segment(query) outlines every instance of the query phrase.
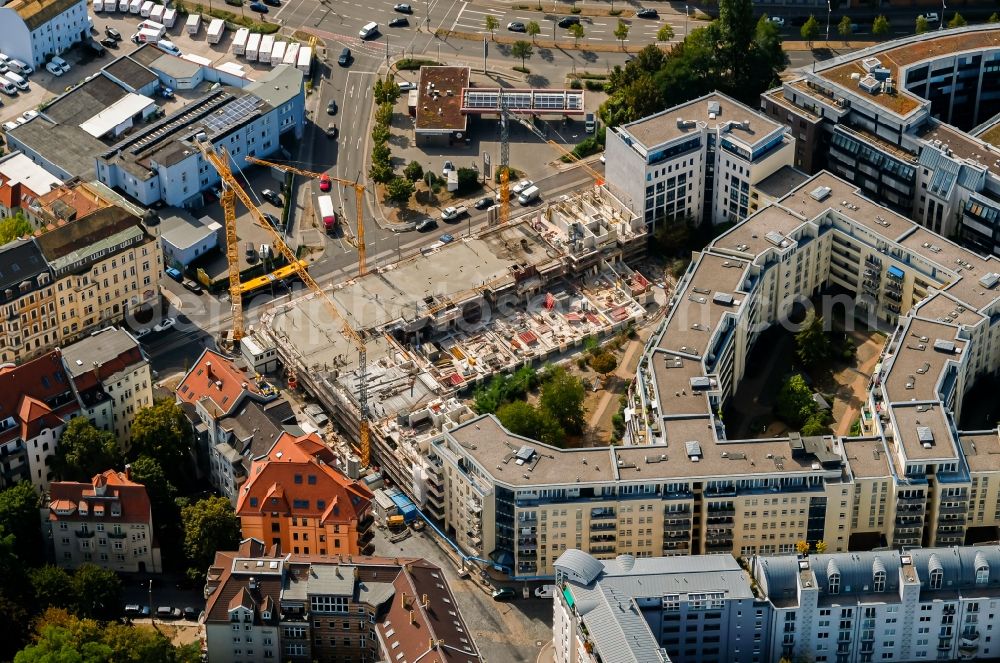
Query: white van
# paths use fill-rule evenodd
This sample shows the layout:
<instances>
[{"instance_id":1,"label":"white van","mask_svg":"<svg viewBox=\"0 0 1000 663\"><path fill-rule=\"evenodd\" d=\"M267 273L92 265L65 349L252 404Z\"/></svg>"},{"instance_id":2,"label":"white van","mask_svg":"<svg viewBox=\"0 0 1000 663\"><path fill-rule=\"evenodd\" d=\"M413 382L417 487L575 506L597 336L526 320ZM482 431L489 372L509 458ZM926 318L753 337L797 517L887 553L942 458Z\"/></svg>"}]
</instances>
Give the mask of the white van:
<instances>
[{"instance_id":1,"label":"white van","mask_svg":"<svg viewBox=\"0 0 1000 663\"><path fill-rule=\"evenodd\" d=\"M129 11L130 5L130 0L118 0L118 11L124 13Z\"/></svg>"},{"instance_id":2,"label":"white van","mask_svg":"<svg viewBox=\"0 0 1000 663\"><path fill-rule=\"evenodd\" d=\"M156 30L148 29L142 29L133 35L131 39L133 43L140 44L147 43L152 44L156 44L160 41L162 34Z\"/></svg>"},{"instance_id":3,"label":"white van","mask_svg":"<svg viewBox=\"0 0 1000 663\"><path fill-rule=\"evenodd\" d=\"M377 22L370 22L365 25L362 28L359 32L359 37L364 40L375 37L379 34L379 28Z\"/></svg>"},{"instance_id":4,"label":"white van","mask_svg":"<svg viewBox=\"0 0 1000 663\"><path fill-rule=\"evenodd\" d=\"M17 94L17 89L15 85L10 81L4 77L0 77L0 90L9 95L13 96Z\"/></svg>"},{"instance_id":5,"label":"white van","mask_svg":"<svg viewBox=\"0 0 1000 663\"><path fill-rule=\"evenodd\" d=\"M96 12L102 12L104 8L103 0L93 0L93 10Z\"/></svg>"},{"instance_id":6,"label":"white van","mask_svg":"<svg viewBox=\"0 0 1000 663\"><path fill-rule=\"evenodd\" d=\"M24 62L14 58L10 58L6 64L10 70L22 75L26 76L31 74L35 71L32 67Z\"/></svg>"},{"instance_id":7,"label":"white van","mask_svg":"<svg viewBox=\"0 0 1000 663\"><path fill-rule=\"evenodd\" d=\"M134 14L139 14L142 6L143 0L131 0L129 6L129 13Z\"/></svg>"},{"instance_id":8,"label":"white van","mask_svg":"<svg viewBox=\"0 0 1000 663\"><path fill-rule=\"evenodd\" d=\"M2 75L4 78L14 84L19 90L23 90L25 91L29 89L28 82L24 78L17 74L13 72L8 72Z\"/></svg>"},{"instance_id":9,"label":"white van","mask_svg":"<svg viewBox=\"0 0 1000 663\"><path fill-rule=\"evenodd\" d=\"M158 32L161 38L166 34L166 26L163 24L153 20L144 20L138 24L137 31L140 31L144 29L154 30Z\"/></svg>"},{"instance_id":10,"label":"white van","mask_svg":"<svg viewBox=\"0 0 1000 663\"><path fill-rule=\"evenodd\" d=\"M536 186L532 186L522 191L518 198L518 203L523 206L525 206L533 202L539 198L540 192L539 188Z\"/></svg>"},{"instance_id":11,"label":"white van","mask_svg":"<svg viewBox=\"0 0 1000 663\"><path fill-rule=\"evenodd\" d=\"M143 17L149 17L153 7L154 3L150 0L146 0L142 4L140 8L140 15Z\"/></svg>"}]
</instances>

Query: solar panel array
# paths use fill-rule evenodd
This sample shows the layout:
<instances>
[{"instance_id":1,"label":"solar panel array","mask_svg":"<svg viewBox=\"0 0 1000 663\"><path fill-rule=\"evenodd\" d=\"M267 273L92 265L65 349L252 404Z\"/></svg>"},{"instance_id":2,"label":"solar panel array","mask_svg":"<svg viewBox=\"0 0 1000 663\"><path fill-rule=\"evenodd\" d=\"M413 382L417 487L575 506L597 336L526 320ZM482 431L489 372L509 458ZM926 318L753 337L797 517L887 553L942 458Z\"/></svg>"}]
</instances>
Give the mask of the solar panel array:
<instances>
[{"instance_id":1,"label":"solar panel array","mask_svg":"<svg viewBox=\"0 0 1000 663\"><path fill-rule=\"evenodd\" d=\"M576 91L540 91L505 92L504 96L508 109L514 112L521 111L579 111L583 109L583 93ZM463 93L463 110L499 110L500 91L494 91L465 89Z\"/></svg>"},{"instance_id":2,"label":"solar panel array","mask_svg":"<svg viewBox=\"0 0 1000 663\"><path fill-rule=\"evenodd\" d=\"M204 119L205 127L216 134L223 132L227 129L240 123L257 110L264 103L262 99L254 95L244 95L227 104Z\"/></svg>"}]
</instances>

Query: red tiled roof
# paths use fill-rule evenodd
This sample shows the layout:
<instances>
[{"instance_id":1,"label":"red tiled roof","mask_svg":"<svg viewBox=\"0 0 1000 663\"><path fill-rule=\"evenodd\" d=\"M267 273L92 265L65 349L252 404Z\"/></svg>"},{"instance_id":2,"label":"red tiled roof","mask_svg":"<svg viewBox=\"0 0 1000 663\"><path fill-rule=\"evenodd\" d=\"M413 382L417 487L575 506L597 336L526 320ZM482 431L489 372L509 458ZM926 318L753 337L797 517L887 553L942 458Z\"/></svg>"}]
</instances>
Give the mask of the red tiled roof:
<instances>
[{"instance_id":1,"label":"red tiled roof","mask_svg":"<svg viewBox=\"0 0 1000 663\"><path fill-rule=\"evenodd\" d=\"M150 503L144 486L130 480L124 473L113 470L108 470L92 478L91 483L73 482L53 482L50 487L50 510L49 519L55 521L61 520L78 521L82 520L133 523L151 523ZM60 516L55 512L57 508L68 504L77 505L85 503L89 506L86 516L77 510L72 515ZM116 502L120 505L121 516L111 516L111 508L104 508L103 514L95 513L94 505L110 505ZM103 496L99 494L103 489Z\"/></svg>"},{"instance_id":2,"label":"red tiled roof","mask_svg":"<svg viewBox=\"0 0 1000 663\"><path fill-rule=\"evenodd\" d=\"M21 365L0 370L0 420L13 417L17 425L0 434L0 444L19 436L25 440L31 439L46 427L56 427L79 410L76 399L71 395L71 389L63 367L61 354L57 349ZM65 403L54 411L47 403L61 396Z\"/></svg>"},{"instance_id":3,"label":"red tiled roof","mask_svg":"<svg viewBox=\"0 0 1000 663\"><path fill-rule=\"evenodd\" d=\"M366 486L345 476L333 467L334 454L315 433L297 438L285 432L277 441L267 456L254 462L251 468L250 477L241 489L236 511L240 517L276 510L275 505L282 505L285 512L297 515L320 517L322 522L348 522L361 519L374 496ZM296 500L308 501L308 508L295 507ZM321 510L318 503L321 499L326 503ZM333 515L335 504L339 513ZM273 506L271 499L278 500Z\"/></svg>"},{"instance_id":4,"label":"red tiled roof","mask_svg":"<svg viewBox=\"0 0 1000 663\"><path fill-rule=\"evenodd\" d=\"M208 401L206 408L217 418L231 413L241 401L245 394L253 394L260 395L260 391L254 382L247 375L221 354L206 349L178 386L177 397L181 402L193 403Z\"/></svg>"}]
</instances>

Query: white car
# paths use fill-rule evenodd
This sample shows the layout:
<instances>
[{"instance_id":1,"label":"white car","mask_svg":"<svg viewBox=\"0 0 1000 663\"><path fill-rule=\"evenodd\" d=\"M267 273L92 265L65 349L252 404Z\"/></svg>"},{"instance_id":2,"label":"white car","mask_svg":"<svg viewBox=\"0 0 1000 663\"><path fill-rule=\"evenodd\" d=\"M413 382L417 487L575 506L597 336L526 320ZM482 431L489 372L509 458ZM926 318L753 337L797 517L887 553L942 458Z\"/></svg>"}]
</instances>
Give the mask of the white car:
<instances>
[{"instance_id":1,"label":"white car","mask_svg":"<svg viewBox=\"0 0 1000 663\"><path fill-rule=\"evenodd\" d=\"M176 318L169 317L162 320L162 321L153 327L153 331L158 332L163 332L168 330L172 328L176 325Z\"/></svg>"},{"instance_id":2,"label":"white car","mask_svg":"<svg viewBox=\"0 0 1000 663\"><path fill-rule=\"evenodd\" d=\"M518 194L534 185L533 181L526 179L520 181L513 187L512 191L514 195L518 195Z\"/></svg>"},{"instance_id":3,"label":"white car","mask_svg":"<svg viewBox=\"0 0 1000 663\"><path fill-rule=\"evenodd\" d=\"M150 334L151 330L148 328L143 328L133 331L132 336L137 340L146 336Z\"/></svg>"},{"instance_id":4,"label":"white car","mask_svg":"<svg viewBox=\"0 0 1000 663\"><path fill-rule=\"evenodd\" d=\"M171 55L177 56L181 56L181 50L172 42L168 40L160 40L156 45L159 49Z\"/></svg>"},{"instance_id":5,"label":"white car","mask_svg":"<svg viewBox=\"0 0 1000 663\"><path fill-rule=\"evenodd\" d=\"M2 126L5 131L9 131L16 128L21 125L13 121L4 122Z\"/></svg>"},{"instance_id":6,"label":"white car","mask_svg":"<svg viewBox=\"0 0 1000 663\"><path fill-rule=\"evenodd\" d=\"M769 17L770 22L782 28L785 24L785 20L781 17L776 16L772 17Z\"/></svg>"},{"instance_id":7,"label":"white car","mask_svg":"<svg viewBox=\"0 0 1000 663\"><path fill-rule=\"evenodd\" d=\"M71 70L71 67L67 61L62 58L58 56L53 56L49 62L52 63L59 67L65 73Z\"/></svg>"},{"instance_id":8,"label":"white car","mask_svg":"<svg viewBox=\"0 0 1000 663\"><path fill-rule=\"evenodd\" d=\"M552 598L554 594L556 589L555 585L548 584L535 588L534 595L538 598Z\"/></svg>"},{"instance_id":9,"label":"white car","mask_svg":"<svg viewBox=\"0 0 1000 663\"><path fill-rule=\"evenodd\" d=\"M64 72L61 67L51 61L46 63L45 67L47 71L57 77L62 76Z\"/></svg>"},{"instance_id":10,"label":"white car","mask_svg":"<svg viewBox=\"0 0 1000 663\"><path fill-rule=\"evenodd\" d=\"M606 157L604 153L603 152L600 156L599 161L600 159L600 163L605 164L606 162Z\"/></svg>"},{"instance_id":11,"label":"white car","mask_svg":"<svg viewBox=\"0 0 1000 663\"><path fill-rule=\"evenodd\" d=\"M923 18L929 23L934 23L939 22L939 15L935 12L928 12L923 15Z\"/></svg>"},{"instance_id":12,"label":"white car","mask_svg":"<svg viewBox=\"0 0 1000 663\"><path fill-rule=\"evenodd\" d=\"M416 89L416 84L412 82L408 81L402 81L398 83L400 91L408 91Z\"/></svg>"},{"instance_id":13,"label":"white car","mask_svg":"<svg viewBox=\"0 0 1000 663\"><path fill-rule=\"evenodd\" d=\"M25 76L32 74L34 70L31 66L24 62L17 59L11 58L7 63L8 67L18 73Z\"/></svg>"}]
</instances>

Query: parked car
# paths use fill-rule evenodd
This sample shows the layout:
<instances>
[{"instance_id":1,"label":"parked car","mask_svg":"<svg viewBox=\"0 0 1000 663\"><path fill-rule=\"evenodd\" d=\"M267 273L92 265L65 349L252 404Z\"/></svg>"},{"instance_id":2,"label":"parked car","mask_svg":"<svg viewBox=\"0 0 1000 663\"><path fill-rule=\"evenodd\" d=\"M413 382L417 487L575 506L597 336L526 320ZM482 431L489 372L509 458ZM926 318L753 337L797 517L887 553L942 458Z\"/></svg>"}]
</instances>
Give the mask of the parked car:
<instances>
[{"instance_id":1,"label":"parked car","mask_svg":"<svg viewBox=\"0 0 1000 663\"><path fill-rule=\"evenodd\" d=\"M442 168L442 176L447 177L448 172L455 170L454 164L450 160L446 160Z\"/></svg>"},{"instance_id":2,"label":"parked car","mask_svg":"<svg viewBox=\"0 0 1000 663\"><path fill-rule=\"evenodd\" d=\"M326 130L326 134L329 138L334 139L338 139L339 131L337 125L334 123L329 123Z\"/></svg>"},{"instance_id":3,"label":"parked car","mask_svg":"<svg viewBox=\"0 0 1000 663\"><path fill-rule=\"evenodd\" d=\"M568 28L573 25L580 24L580 18L576 16L567 16L562 18L558 22L558 26L561 28Z\"/></svg>"},{"instance_id":4,"label":"parked car","mask_svg":"<svg viewBox=\"0 0 1000 663\"><path fill-rule=\"evenodd\" d=\"M169 606L159 606L156 610L156 617L163 619L179 619L182 615L182 611L178 608L173 608Z\"/></svg>"},{"instance_id":5,"label":"parked car","mask_svg":"<svg viewBox=\"0 0 1000 663\"><path fill-rule=\"evenodd\" d=\"M180 56L182 53L179 47L171 41L167 40L161 40L155 44L156 47L168 54L176 56Z\"/></svg>"},{"instance_id":6,"label":"parked car","mask_svg":"<svg viewBox=\"0 0 1000 663\"><path fill-rule=\"evenodd\" d=\"M526 32L526 25L522 22L518 21L514 21L507 24L507 31L522 33Z\"/></svg>"},{"instance_id":7,"label":"parked car","mask_svg":"<svg viewBox=\"0 0 1000 663\"><path fill-rule=\"evenodd\" d=\"M191 621L197 620L199 612L195 608L191 607L185 607L183 610L184 619Z\"/></svg>"},{"instance_id":8,"label":"parked car","mask_svg":"<svg viewBox=\"0 0 1000 663\"><path fill-rule=\"evenodd\" d=\"M132 336L137 340L142 338L150 334L151 330L148 328L141 328L133 331ZM145 615L148 616L148 613Z\"/></svg>"},{"instance_id":9,"label":"parked car","mask_svg":"<svg viewBox=\"0 0 1000 663\"><path fill-rule=\"evenodd\" d=\"M172 267L167 267L165 270L166 275L180 284L183 280L183 275L181 271L176 268Z\"/></svg>"},{"instance_id":10,"label":"parked car","mask_svg":"<svg viewBox=\"0 0 1000 663\"><path fill-rule=\"evenodd\" d=\"M61 67L52 62L48 62L45 66L46 70L50 73L57 77L62 76L64 72Z\"/></svg>"},{"instance_id":11,"label":"parked car","mask_svg":"<svg viewBox=\"0 0 1000 663\"><path fill-rule=\"evenodd\" d=\"M398 84L400 91L408 91L416 89L416 84L412 82L408 81L400 81L396 84Z\"/></svg>"},{"instance_id":12,"label":"parked car","mask_svg":"<svg viewBox=\"0 0 1000 663\"><path fill-rule=\"evenodd\" d=\"M198 295L202 294L204 291L201 285L195 281L190 279L186 279L182 282L182 286L186 289L195 294Z\"/></svg>"},{"instance_id":13,"label":"parked car","mask_svg":"<svg viewBox=\"0 0 1000 663\"><path fill-rule=\"evenodd\" d=\"M104 33L107 37L116 41L122 41L123 37L116 29L109 27L105 27Z\"/></svg>"},{"instance_id":14,"label":"parked car","mask_svg":"<svg viewBox=\"0 0 1000 663\"><path fill-rule=\"evenodd\" d=\"M606 158L605 153L602 152L599 158L600 162L600 163L605 164L606 162Z\"/></svg>"},{"instance_id":15,"label":"parked car","mask_svg":"<svg viewBox=\"0 0 1000 663\"><path fill-rule=\"evenodd\" d=\"M268 213L264 213L263 215L266 221L276 230L280 230L280 221L275 215Z\"/></svg>"},{"instance_id":16,"label":"parked car","mask_svg":"<svg viewBox=\"0 0 1000 663\"><path fill-rule=\"evenodd\" d=\"M549 584L535 588L534 595L538 598L552 598L555 592L555 585Z\"/></svg>"},{"instance_id":17,"label":"parked car","mask_svg":"<svg viewBox=\"0 0 1000 663\"><path fill-rule=\"evenodd\" d=\"M60 67L64 74L65 73L71 70L71 66L67 61L62 58L58 56L53 56L49 61Z\"/></svg>"},{"instance_id":18,"label":"parked car","mask_svg":"<svg viewBox=\"0 0 1000 663\"><path fill-rule=\"evenodd\" d=\"M523 191L533 186L534 182L528 179L524 179L515 184L512 188L512 193L516 195L520 194Z\"/></svg>"},{"instance_id":19,"label":"parked car","mask_svg":"<svg viewBox=\"0 0 1000 663\"><path fill-rule=\"evenodd\" d=\"M125 606L124 611L125 616L130 617L137 617L141 615L141 606L137 604L129 604Z\"/></svg>"},{"instance_id":20,"label":"parked car","mask_svg":"<svg viewBox=\"0 0 1000 663\"><path fill-rule=\"evenodd\" d=\"M331 100L328 105L326 110L327 114L332 116L337 114L338 110L338 106L336 100Z\"/></svg>"},{"instance_id":21,"label":"parked car","mask_svg":"<svg viewBox=\"0 0 1000 663\"><path fill-rule=\"evenodd\" d=\"M474 204L475 209L479 210L483 210L487 209L492 206L493 206L494 202L493 198L489 197L483 197L476 201Z\"/></svg>"},{"instance_id":22,"label":"parked car","mask_svg":"<svg viewBox=\"0 0 1000 663\"><path fill-rule=\"evenodd\" d=\"M168 99L174 97L174 92L173 88L166 86L160 87L160 96Z\"/></svg>"},{"instance_id":23,"label":"parked car","mask_svg":"<svg viewBox=\"0 0 1000 663\"><path fill-rule=\"evenodd\" d=\"M118 48L118 41L111 38L105 38L101 40L100 39L100 43L106 47L115 49Z\"/></svg>"},{"instance_id":24,"label":"parked car","mask_svg":"<svg viewBox=\"0 0 1000 663\"><path fill-rule=\"evenodd\" d=\"M412 14L413 12L411 5L403 3L399 3L394 5L393 9L397 12L407 14Z\"/></svg>"},{"instance_id":25,"label":"parked car","mask_svg":"<svg viewBox=\"0 0 1000 663\"><path fill-rule=\"evenodd\" d=\"M467 214L467 209L463 204L458 206L449 206L444 209L441 214L441 218L446 221L456 220L466 214Z\"/></svg>"},{"instance_id":26,"label":"parked car","mask_svg":"<svg viewBox=\"0 0 1000 663\"><path fill-rule=\"evenodd\" d=\"M281 5L281 0L263 0L265 4L274 7L280 7Z\"/></svg>"},{"instance_id":27,"label":"parked car","mask_svg":"<svg viewBox=\"0 0 1000 663\"><path fill-rule=\"evenodd\" d=\"M770 22L775 25L781 27L785 26L785 20L781 17L776 16L772 17L769 17Z\"/></svg>"},{"instance_id":28,"label":"parked car","mask_svg":"<svg viewBox=\"0 0 1000 663\"><path fill-rule=\"evenodd\" d=\"M255 1L250 3L249 7L252 11L257 12L263 14L269 13L269 9L266 5L259 1Z\"/></svg>"},{"instance_id":29,"label":"parked car","mask_svg":"<svg viewBox=\"0 0 1000 663\"><path fill-rule=\"evenodd\" d=\"M923 14L923 18L929 23L935 23L940 21L938 13L934 12L928 12Z\"/></svg>"},{"instance_id":30,"label":"parked car","mask_svg":"<svg viewBox=\"0 0 1000 663\"><path fill-rule=\"evenodd\" d=\"M261 197L265 200L277 206L281 207L283 203L282 199L278 193L270 189L263 189L260 193Z\"/></svg>"},{"instance_id":31,"label":"parked car","mask_svg":"<svg viewBox=\"0 0 1000 663\"><path fill-rule=\"evenodd\" d=\"M654 19L658 18L658 12L656 9L648 8L642 8L635 14L639 18L650 19Z\"/></svg>"},{"instance_id":32,"label":"parked car","mask_svg":"<svg viewBox=\"0 0 1000 663\"><path fill-rule=\"evenodd\" d=\"M510 600L514 599L516 595L513 589L504 587L506 588L498 588L492 592L492 597L495 601L499 601Z\"/></svg>"},{"instance_id":33,"label":"parked car","mask_svg":"<svg viewBox=\"0 0 1000 663\"><path fill-rule=\"evenodd\" d=\"M410 24L406 17L397 17L392 19L388 23L389 28L406 27Z\"/></svg>"},{"instance_id":34,"label":"parked car","mask_svg":"<svg viewBox=\"0 0 1000 663\"><path fill-rule=\"evenodd\" d=\"M345 47L341 52L338 58L338 64L343 67L346 67L350 65L352 61L352 54L350 48Z\"/></svg>"},{"instance_id":35,"label":"parked car","mask_svg":"<svg viewBox=\"0 0 1000 663\"><path fill-rule=\"evenodd\" d=\"M454 241L454 236L447 233L440 236L439 240L444 244L448 244Z\"/></svg>"},{"instance_id":36,"label":"parked car","mask_svg":"<svg viewBox=\"0 0 1000 663\"><path fill-rule=\"evenodd\" d=\"M176 318L169 317L164 319L159 323L153 326L153 331L158 333L166 331L173 328L176 324Z\"/></svg>"},{"instance_id":37,"label":"parked car","mask_svg":"<svg viewBox=\"0 0 1000 663\"><path fill-rule=\"evenodd\" d=\"M420 222L416 226L416 230L419 232L426 232L431 230L437 227L437 223L434 219L428 218Z\"/></svg>"}]
</instances>

